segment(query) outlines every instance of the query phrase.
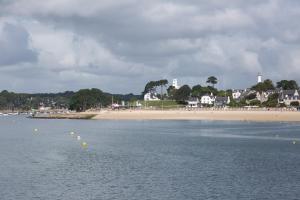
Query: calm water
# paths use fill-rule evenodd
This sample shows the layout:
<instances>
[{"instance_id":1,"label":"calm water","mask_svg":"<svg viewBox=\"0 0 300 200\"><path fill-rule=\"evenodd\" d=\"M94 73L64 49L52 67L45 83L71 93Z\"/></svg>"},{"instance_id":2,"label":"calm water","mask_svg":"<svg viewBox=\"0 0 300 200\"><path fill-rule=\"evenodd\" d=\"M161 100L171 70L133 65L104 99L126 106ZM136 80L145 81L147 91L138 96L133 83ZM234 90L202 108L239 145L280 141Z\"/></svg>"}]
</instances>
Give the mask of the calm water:
<instances>
[{"instance_id":1,"label":"calm water","mask_svg":"<svg viewBox=\"0 0 300 200\"><path fill-rule=\"evenodd\" d=\"M203 121L111 121L33 120L22 117L0 117L0 200L32 199L53 200L63 199L67 200L112 199L144 200L157 199L163 200L216 199L300 199L300 124L286 123L213 122ZM70 130L80 134L82 141L88 142L88 148L84 149L80 146L80 142L70 135ZM293 144L293 140L299 140L298 144ZM38 131L34 132L35 127Z\"/></svg>"}]
</instances>

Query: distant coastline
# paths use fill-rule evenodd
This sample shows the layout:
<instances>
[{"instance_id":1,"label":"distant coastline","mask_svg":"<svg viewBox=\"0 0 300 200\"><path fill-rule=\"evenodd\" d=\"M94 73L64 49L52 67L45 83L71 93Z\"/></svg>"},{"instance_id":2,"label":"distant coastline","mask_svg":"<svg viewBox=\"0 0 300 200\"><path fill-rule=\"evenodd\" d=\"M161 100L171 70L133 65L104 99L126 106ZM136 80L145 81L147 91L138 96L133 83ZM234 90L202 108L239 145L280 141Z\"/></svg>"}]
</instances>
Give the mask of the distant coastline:
<instances>
[{"instance_id":1,"label":"distant coastline","mask_svg":"<svg viewBox=\"0 0 300 200\"><path fill-rule=\"evenodd\" d=\"M40 119L81 119L104 120L211 120L234 121L249 121L282 122L300 122L300 112L296 111L263 111L259 110L253 111L242 110L238 111L228 110L229 111L221 110L170 110L166 111L158 110L122 110L118 111L106 110L95 112L87 112L67 114L58 114L38 116L34 117Z\"/></svg>"}]
</instances>

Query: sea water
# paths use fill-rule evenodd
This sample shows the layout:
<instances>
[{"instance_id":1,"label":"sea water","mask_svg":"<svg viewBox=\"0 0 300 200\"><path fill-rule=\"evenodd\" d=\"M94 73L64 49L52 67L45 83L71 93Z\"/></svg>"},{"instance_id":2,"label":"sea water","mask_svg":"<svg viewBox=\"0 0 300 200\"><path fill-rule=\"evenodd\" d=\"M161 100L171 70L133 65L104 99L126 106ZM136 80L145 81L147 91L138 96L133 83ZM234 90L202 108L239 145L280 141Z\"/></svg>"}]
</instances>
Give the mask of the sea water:
<instances>
[{"instance_id":1,"label":"sea water","mask_svg":"<svg viewBox=\"0 0 300 200\"><path fill-rule=\"evenodd\" d=\"M300 199L300 124L294 123L274 123L203 121L113 121L105 120L101 121L89 120L36 120L18 116L0 117L0 200L32 199L53 200L64 199L68 200L109 199L147 200L152 199L162 200L237 199ZM87 145L84 149L82 145L84 141ZM76 139L80 135L80 141Z\"/></svg>"}]
</instances>

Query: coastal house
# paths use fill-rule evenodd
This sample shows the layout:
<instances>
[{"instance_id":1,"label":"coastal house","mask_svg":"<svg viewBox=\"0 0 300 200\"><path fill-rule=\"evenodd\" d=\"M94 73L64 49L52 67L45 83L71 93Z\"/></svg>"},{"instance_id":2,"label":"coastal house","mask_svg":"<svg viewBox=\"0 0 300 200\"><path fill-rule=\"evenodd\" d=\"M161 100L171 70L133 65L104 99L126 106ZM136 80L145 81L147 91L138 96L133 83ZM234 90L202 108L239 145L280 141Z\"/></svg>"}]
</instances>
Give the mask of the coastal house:
<instances>
[{"instance_id":1,"label":"coastal house","mask_svg":"<svg viewBox=\"0 0 300 200\"><path fill-rule=\"evenodd\" d=\"M241 96L244 92L244 90L238 89L232 91L232 96L234 100L236 100L240 99Z\"/></svg>"},{"instance_id":2,"label":"coastal house","mask_svg":"<svg viewBox=\"0 0 300 200\"><path fill-rule=\"evenodd\" d=\"M203 95L201 98L201 104L204 105L213 105L215 100L215 96L214 98L213 94L205 94L207 95Z\"/></svg>"},{"instance_id":3,"label":"coastal house","mask_svg":"<svg viewBox=\"0 0 300 200\"><path fill-rule=\"evenodd\" d=\"M149 92L145 94L144 97L144 101L156 101L161 100L157 97L157 93L153 92Z\"/></svg>"},{"instance_id":4,"label":"coastal house","mask_svg":"<svg viewBox=\"0 0 300 200\"><path fill-rule=\"evenodd\" d=\"M190 97L187 101L187 105L188 103L187 107L194 108L195 108L199 107L200 103L199 99L196 97Z\"/></svg>"},{"instance_id":5,"label":"coastal house","mask_svg":"<svg viewBox=\"0 0 300 200\"><path fill-rule=\"evenodd\" d=\"M256 95L256 99L260 101L260 102L264 102L268 101L269 96L274 94L279 93L279 90L269 90L265 91L261 93L257 92Z\"/></svg>"},{"instance_id":6,"label":"coastal house","mask_svg":"<svg viewBox=\"0 0 300 200\"><path fill-rule=\"evenodd\" d=\"M224 107L230 103L230 98L229 96L225 97L222 97L219 96L215 97L215 99L214 106L219 107Z\"/></svg>"},{"instance_id":7,"label":"coastal house","mask_svg":"<svg viewBox=\"0 0 300 200\"><path fill-rule=\"evenodd\" d=\"M288 106L292 103L290 102L299 102L300 104L300 98L299 94L300 92L297 90L281 90L279 94L279 103L283 103Z\"/></svg>"}]
</instances>

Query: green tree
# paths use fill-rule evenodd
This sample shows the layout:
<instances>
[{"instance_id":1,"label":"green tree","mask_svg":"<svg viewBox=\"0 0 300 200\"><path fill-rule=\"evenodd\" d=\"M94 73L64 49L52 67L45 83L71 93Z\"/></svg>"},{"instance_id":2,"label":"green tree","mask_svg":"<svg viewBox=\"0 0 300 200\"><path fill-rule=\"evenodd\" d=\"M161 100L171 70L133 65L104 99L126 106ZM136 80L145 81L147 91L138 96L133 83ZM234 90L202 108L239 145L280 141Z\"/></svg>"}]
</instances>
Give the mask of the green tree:
<instances>
[{"instance_id":1,"label":"green tree","mask_svg":"<svg viewBox=\"0 0 300 200\"><path fill-rule=\"evenodd\" d=\"M75 94L71 99L70 102L70 109L73 110L79 111L81 112L91 108L95 108L101 106L105 106L109 105L110 101L110 96L104 94L101 90L93 88L94 89L84 89L80 90L77 92Z\"/></svg>"},{"instance_id":2,"label":"green tree","mask_svg":"<svg viewBox=\"0 0 300 200\"><path fill-rule=\"evenodd\" d=\"M278 102L279 94L277 93L270 95L269 96L267 101L263 103L264 106L269 107L276 107L278 106Z\"/></svg>"},{"instance_id":3,"label":"green tree","mask_svg":"<svg viewBox=\"0 0 300 200\"><path fill-rule=\"evenodd\" d=\"M277 82L276 87L284 90L291 90L298 89L299 87L296 81L294 80L280 80L282 81Z\"/></svg>"},{"instance_id":4,"label":"green tree","mask_svg":"<svg viewBox=\"0 0 300 200\"><path fill-rule=\"evenodd\" d=\"M156 90L156 88L158 85L157 81L149 81L146 85L144 90L142 94L144 95L149 92L155 92Z\"/></svg>"},{"instance_id":5,"label":"green tree","mask_svg":"<svg viewBox=\"0 0 300 200\"><path fill-rule=\"evenodd\" d=\"M200 97L202 93L203 87L202 86L198 84L199 85L196 85L192 87L192 91L191 92L193 97Z\"/></svg>"},{"instance_id":6,"label":"green tree","mask_svg":"<svg viewBox=\"0 0 300 200\"><path fill-rule=\"evenodd\" d=\"M176 92L174 96L174 99L179 102L183 102L187 100L188 100L189 96L190 98L191 92L191 88L187 85L183 85L183 86L179 88Z\"/></svg>"},{"instance_id":7,"label":"green tree","mask_svg":"<svg viewBox=\"0 0 300 200\"><path fill-rule=\"evenodd\" d=\"M207 82L207 83L212 85L214 89L215 84L219 83L218 82L217 78L215 76L211 76L209 77L208 78L206 82Z\"/></svg>"},{"instance_id":8,"label":"green tree","mask_svg":"<svg viewBox=\"0 0 300 200\"><path fill-rule=\"evenodd\" d=\"M295 107L299 107L299 102L298 101L294 101L290 103L290 106Z\"/></svg>"},{"instance_id":9,"label":"green tree","mask_svg":"<svg viewBox=\"0 0 300 200\"><path fill-rule=\"evenodd\" d=\"M275 88L272 81L269 79L264 80L266 81L257 84L251 87L251 89L256 91L260 93L261 95L263 91L264 92L268 90L274 90Z\"/></svg>"},{"instance_id":10,"label":"green tree","mask_svg":"<svg viewBox=\"0 0 300 200\"><path fill-rule=\"evenodd\" d=\"M163 87L166 87L167 83L168 85L168 80L164 79L161 80L160 81L159 79L158 84L161 88L161 100L163 100Z\"/></svg>"},{"instance_id":11,"label":"green tree","mask_svg":"<svg viewBox=\"0 0 300 200\"><path fill-rule=\"evenodd\" d=\"M170 86L167 88L168 98L172 100L174 99L174 96L176 92L176 88L175 87L171 85L172 86Z\"/></svg>"}]
</instances>

